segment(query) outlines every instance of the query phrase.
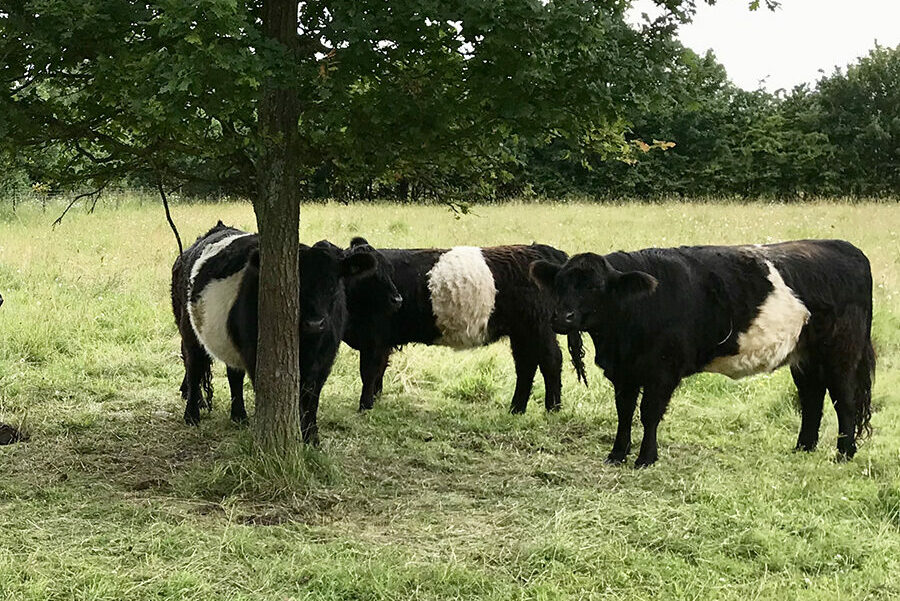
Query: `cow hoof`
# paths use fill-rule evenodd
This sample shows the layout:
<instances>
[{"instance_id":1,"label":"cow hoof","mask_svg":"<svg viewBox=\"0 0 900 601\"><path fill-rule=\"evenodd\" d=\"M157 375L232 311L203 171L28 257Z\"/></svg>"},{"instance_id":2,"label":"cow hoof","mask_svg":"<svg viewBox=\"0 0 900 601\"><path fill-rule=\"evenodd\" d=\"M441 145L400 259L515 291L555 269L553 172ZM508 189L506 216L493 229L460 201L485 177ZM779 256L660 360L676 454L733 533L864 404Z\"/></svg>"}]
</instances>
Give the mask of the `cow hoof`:
<instances>
[{"instance_id":1,"label":"cow hoof","mask_svg":"<svg viewBox=\"0 0 900 601\"><path fill-rule=\"evenodd\" d=\"M547 406L546 407L546 412L551 413L559 412L561 408L561 403L557 403Z\"/></svg>"},{"instance_id":2,"label":"cow hoof","mask_svg":"<svg viewBox=\"0 0 900 601\"><path fill-rule=\"evenodd\" d=\"M513 405L510 409L510 413L514 415L524 414L526 411L526 407L519 406Z\"/></svg>"},{"instance_id":3,"label":"cow hoof","mask_svg":"<svg viewBox=\"0 0 900 601\"><path fill-rule=\"evenodd\" d=\"M857 449L853 448L849 450L839 450L835 457L835 462L840 463L850 461L854 456Z\"/></svg>"},{"instance_id":4,"label":"cow hoof","mask_svg":"<svg viewBox=\"0 0 900 601\"><path fill-rule=\"evenodd\" d=\"M802 443L798 442L794 449L795 452L813 452L816 448L816 442L808 443Z\"/></svg>"},{"instance_id":5,"label":"cow hoof","mask_svg":"<svg viewBox=\"0 0 900 601\"><path fill-rule=\"evenodd\" d=\"M358 412L360 413L364 413L374 408L374 403L366 405L361 403L358 408Z\"/></svg>"},{"instance_id":6,"label":"cow hoof","mask_svg":"<svg viewBox=\"0 0 900 601\"><path fill-rule=\"evenodd\" d=\"M231 414L230 419L237 424L242 425L246 425L248 422L248 417L245 411L244 413L240 414Z\"/></svg>"},{"instance_id":7,"label":"cow hoof","mask_svg":"<svg viewBox=\"0 0 900 601\"><path fill-rule=\"evenodd\" d=\"M648 458L638 457L635 462L634 467L636 469L643 469L649 467L654 464L657 460L657 458Z\"/></svg>"},{"instance_id":8,"label":"cow hoof","mask_svg":"<svg viewBox=\"0 0 900 601\"><path fill-rule=\"evenodd\" d=\"M199 426L200 420L199 414L195 416L187 413L184 413L184 419L185 423L190 426Z\"/></svg>"},{"instance_id":9,"label":"cow hoof","mask_svg":"<svg viewBox=\"0 0 900 601\"><path fill-rule=\"evenodd\" d=\"M621 465L625 463L627 459L627 455L623 453L613 453L611 452L604 461L604 464L608 465L617 466Z\"/></svg>"}]
</instances>

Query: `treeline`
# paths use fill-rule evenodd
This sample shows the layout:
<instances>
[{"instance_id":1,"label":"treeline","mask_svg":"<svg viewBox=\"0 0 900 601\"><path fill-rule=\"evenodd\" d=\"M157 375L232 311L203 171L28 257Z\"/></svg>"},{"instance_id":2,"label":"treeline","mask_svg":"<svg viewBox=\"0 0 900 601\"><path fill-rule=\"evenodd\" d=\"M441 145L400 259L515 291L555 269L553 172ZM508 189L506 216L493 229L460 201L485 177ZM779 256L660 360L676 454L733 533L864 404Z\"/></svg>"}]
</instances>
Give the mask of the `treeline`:
<instances>
[{"instance_id":1,"label":"treeline","mask_svg":"<svg viewBox=\"0 0 900 601\"><path fill-rule=\"evenodd\" d=\"M379 161L376 145L356 157L350 147L344 160L327 160L303 178L304 197L312 199L366 200L384 197L400 201L446 200L489 201L523 196L646 199L680 197L797 199L811 196L872 197L900 197L900 46L893 48L877 47L856 63L821 78L813 88L803 85L787 92L746 91L734 86L712 53L701 56L683 47L660 76L653 99L642 103L640 114L633 115L625 139L606 141L599 147L623 146L615 153L591 154L560 137L545 145L510 136L501 162L494 153L480 161L478 154L449 148L443 153L431 150L423 157L413 152ZM43 157L31 154L18 164L7 165L0 177L0 197L38 186ZM186 196L241 193L225 186L187 183L182 190ZM152 188L155 182L132 176L121 185Z\"/></svg>"},{"instance_id":2,"label":"treeline","mask_svg":"<svg viewBox=\"0 0 900 601\"><path fill-rule=\"evenodd\" d=\"M660 96L644 113L636 116L627 138L626 160L582 153L561 143L529 149L507 170L470 177L480 187L470 191L495 198L522 196L650 199L680 197L796 199L815 196L844 197L900 197L900 46L892 48L877 47L855 64L820 79L813 89L804 84L789 91L744 91L731 83L725 70L710 51L704 57L684 48L660 89ZM410 198L441 195L449 190L458 191L462 184L442 173L432 173L423 178L372 179L364 190L355 190L339 181L337 190L319 184L318 192Z\"/></svg>"},{"instance_id":3,"label":"treeline","mask_svg":"<svg viewBox=\"0 0 900 601\"><path fill-rule=\"evenodd\" d=\"M626 139L625 160L597 154L587 155L558 141L546 146L517 148L511 140L511 158L506 169L456 171L451 164L373 174L360 167L350 174L331 164L319 170L309 182L311 196L361 199L381 197L416 200L456 195L472 198L506 198L532 194L541 197L631 198L708 197L794 199L813 196L846 197L900 197L900 46L893 48L877 47L856 63L820 79L813 89L804 84L786 92L744 91L731 83L725 70L710 51L704 57L684 48L660 85L658 98L635 118Z\"/></svg>"},{"instance_id":4,"label":"treeline","mask_svg":"<svg viewBox=\"0 0 900 601\"><path fill-rule=\"evenodd\" d=\"M884 197L900 195L900 48L876 48L857 63L819 80L813 90L803 84L789 92L743 91L729 82L725 70L710 53L703 57L685 49L665 86L664 98L635 120L630 134L637 150L632 155L633 162L609 161L593 156L582 162L571 161L563 148L541 148L529 154L522 177L537 193L554 196L573 192L587 196L637 197L644 198L680 196L800 198L806 196ZM643 145L656 139L676 145L665 151Z\"/></svg>"}]
</instances>

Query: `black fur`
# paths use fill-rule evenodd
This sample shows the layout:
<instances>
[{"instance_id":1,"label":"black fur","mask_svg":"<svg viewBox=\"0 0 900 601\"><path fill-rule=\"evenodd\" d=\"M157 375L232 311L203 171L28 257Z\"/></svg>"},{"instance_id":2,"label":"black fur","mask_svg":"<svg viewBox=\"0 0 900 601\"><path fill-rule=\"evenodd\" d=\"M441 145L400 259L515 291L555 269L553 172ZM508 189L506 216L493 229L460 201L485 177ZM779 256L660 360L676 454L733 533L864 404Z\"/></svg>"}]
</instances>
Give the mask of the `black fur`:
<instances>
[{"instance_id":1,"label":"black fur","mask_svg":"<svg viewBox=\"0 0 900 601\"><path fill-rule=\"evenodd\" d=\"M363 278L348 285L349 320L343 341L360 352L360 371L362 386L359 410L371 409L383 386L383 377L393 349L412 342L432 344L442 335L435 322L428 285L428 273L446 249L420 249L414 250L382 249L377 273L390 273L402 299L400 306L373 306L370 300L375 290L371 278ZM517 382L510 409L517 414L525 411L536 371L540 367L545 383L545 407L549 411L560 407L562 357L551 323L553 300L551 295L539 289L528 277L528 265L539 258L561 264L567 260L567 254L548 246L533 244L529 246L504 246L481 249L498 289L494 309L488 324L489 342L509 336L517 374ZM569 345L579 377L584 379L580 333L574 332L569 337ZM364 239L353 239L351 246L369 245Z\"/></svg>"},{"instance_id":2,"label":"black fur","mask_svg":"<svg viewBox=\"0 0 900 601\"><path fill-rule=\"evenodd\" d=\"M802 423L796 449L811 450L817 445L824 393L829 390L839 420L839 456L850 458L856 453L856 438L870 432L872 375L876 364L870 336L872 313L872 278L868 260L862 252L847 242L834 240L792 242L754 247L689 247L620 252L604 256L589 253L573 256L562 268L543 262L532 265L532 276L556 294L560 304L553 326L560 332L587 330L595 343L597 364L615 387L619 424L615 443L607 461L620 464L630 451L631 422L639 391L643 389L641 408L644 436L636 466L651 465L657 458L656 429L681 378L703 370L713 359L738 353L738 336L748 328L772 288L765 260L771 262L811 315L789 360L800 398Z\"/></svg>"}]
</instances>

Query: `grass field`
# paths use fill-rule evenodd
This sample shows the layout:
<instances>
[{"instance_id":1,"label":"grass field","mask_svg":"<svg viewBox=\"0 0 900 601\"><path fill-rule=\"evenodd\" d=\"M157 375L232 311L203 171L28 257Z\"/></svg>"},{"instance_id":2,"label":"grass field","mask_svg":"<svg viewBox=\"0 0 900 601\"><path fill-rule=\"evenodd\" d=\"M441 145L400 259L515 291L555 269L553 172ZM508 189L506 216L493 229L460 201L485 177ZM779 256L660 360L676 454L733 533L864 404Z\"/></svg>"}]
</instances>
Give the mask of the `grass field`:
<instances>
[{"instance_id":1,"label":"grass field","mask_svg":"<svg viewBox=\"0 0 900 601\"><path fill-rule=\"evenodd\" d=\"M807 455L791 453L800 423L787 370L736 382L712 374L693 377L678 390L660 432L660 463L646 471L603 466L616 428L611 389L591 364L589 388L577 385L567 365L560 414L544 415L540 379L525 417L505 413L515 378L506 343L470 352L412 346L395 356L380 404L366 416L356 412L359 387L355 352L343 348L318 414L323 445L289 466L269 466L251 453L250 432L229 423L224 368L216 366L216 407L198 429L183 425L178 344L167 292L175 245L158 204L128 202L117 210L101 205L93 216L76 211L54 230L48 225L56 215L26 208L0 218L0 420L27 429L31 441L0 448L0 599L158 600L163 599L738 599L897 599L900 595L900 231L900 204L713 205L680 203L636 206L516 205L485 207L459 219L441 207L308 205L302 209L304 242L327 237L340 245L361 234L377 246L483 245L538 240L574 253L698 243L758 243L804 237L842 237L859 245L871 258L875 279L875 343L879 355L873 432L851 463L833 462L837 420L827 408L819 451ZM176 206L173 214L187 242L219 220L255 230L248 204Z\"/></svg>"}]
</instances>

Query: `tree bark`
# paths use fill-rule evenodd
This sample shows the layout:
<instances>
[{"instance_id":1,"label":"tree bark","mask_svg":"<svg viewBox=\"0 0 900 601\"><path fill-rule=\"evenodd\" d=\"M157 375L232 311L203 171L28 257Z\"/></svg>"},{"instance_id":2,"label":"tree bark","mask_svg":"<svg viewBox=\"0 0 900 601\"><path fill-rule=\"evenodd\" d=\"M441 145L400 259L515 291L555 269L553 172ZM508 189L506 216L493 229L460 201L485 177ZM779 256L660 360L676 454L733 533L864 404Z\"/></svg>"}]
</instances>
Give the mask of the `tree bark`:
<instances>
[{"instance_id":1,"label":"tree bark","mask_svg":"<svg viewBox=\"0 0 900 601\"><path fill-rule=\"evenodd\" d=\"M299 242L299 187L300 157L297 147L298 125L300 109L297 94L290 84L271 79L264 82L258 109L258 125L262 148L257 167L258 190L254 204L260 241L259 327L255 383L256 397L256 440L259 447L269 452L286 453L300 443L299 396L299 281L298 264ZM264 34L293 51L297 45L297 0L264 0L262 11Z\"/></svg>"}]
</instances>

